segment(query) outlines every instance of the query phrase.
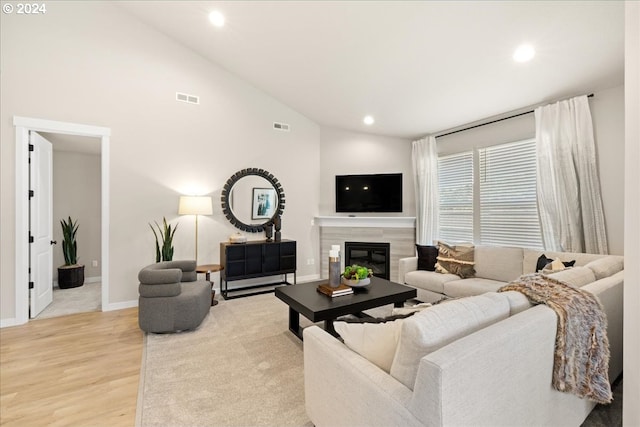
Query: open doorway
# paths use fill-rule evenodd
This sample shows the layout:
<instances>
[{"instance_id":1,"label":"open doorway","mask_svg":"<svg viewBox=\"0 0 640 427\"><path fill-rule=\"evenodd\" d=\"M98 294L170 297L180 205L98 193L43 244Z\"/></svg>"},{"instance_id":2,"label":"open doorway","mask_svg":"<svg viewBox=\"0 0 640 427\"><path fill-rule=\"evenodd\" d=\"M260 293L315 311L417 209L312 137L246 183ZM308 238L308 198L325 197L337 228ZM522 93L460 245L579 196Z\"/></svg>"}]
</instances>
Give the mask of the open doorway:
<instances>
[{"instance_id":1,"label":"open doorway","mask_svg":"<svg viewBox=\"0 0 640 427\"><path fill-rule=\"evenodd\" d=\"M100 283L100 305L102 310L109 310L108 296L109 292L109 282L108 278L109 264L108 250L109 246L109 138L110 132L108 128L22 117L14 117L14 125L16 129L16 270L15 307L17 324L27 323L29 316L29 284L38 272L30 271L30 228L29 198L22 196L29 194L29 164L30 134L35 132L45 135L59 143L59 148L64 148L71 153L82 154L71 148L75 145L94 144L94 151L99 147L98 161L100 170L99 177L99 240L100 248L96 255L89 255L87 260L92 269L95 263L100 275L88 277ZM52 216L53 230L60 227L59 219ZM82 147L83 151L89 147Z\"/></svg>"},{"instance_id":2,"label":"open doorway","mask_svg":"<svg viewBox=\"0 0 640 427\"><path fill-rule=\"evenodd\" d=\"M90 311L99 311L101 307L101 234L101 142L100 138L41 132L37 133L52 144L52 240L55 244L52 255L52 302L38 313L34 312L33 303L30 304L30 318L40 319ZM63 236L61 224L61 220L68 220L69 216L79 226L76 233L78 264L83 265L84 279L80 287L60 287L58 279L58 267L65 264L62 247ZM35 165L31 162L31 169Z\"/></svg>"}]
</instances>

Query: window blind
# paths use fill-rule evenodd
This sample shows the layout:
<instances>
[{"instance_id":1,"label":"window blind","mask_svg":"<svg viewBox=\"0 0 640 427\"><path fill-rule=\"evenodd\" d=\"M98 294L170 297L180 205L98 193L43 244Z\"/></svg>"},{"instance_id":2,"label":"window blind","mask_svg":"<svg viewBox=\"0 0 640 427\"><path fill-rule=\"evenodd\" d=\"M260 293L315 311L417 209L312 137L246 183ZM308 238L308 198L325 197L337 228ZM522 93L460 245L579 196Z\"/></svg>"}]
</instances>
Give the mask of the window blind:
<instances>
[{"instance_id":1,"label":"window blind","mask_svg":"<svg viewBox=\"0 0 640 427\"><path fill-rule=\"evenodd\" d=\"M536 187L537 173L535 140L526 140L513 143L503 144L478 150L479 160L480 224L480 240L483 245L513 246L543 249L536 199Z\"/></svg>"},{"instance_id":2,"label":"window blind","mask_svg":"<svg viewBox=\"0 0 640 427\"><path fill-rule=\"evenodd\" d=\"M439 238L445 241L454 242L473 242L473 151L439 157L438 162L439 190Z\"/></svg>"}]
</instances>

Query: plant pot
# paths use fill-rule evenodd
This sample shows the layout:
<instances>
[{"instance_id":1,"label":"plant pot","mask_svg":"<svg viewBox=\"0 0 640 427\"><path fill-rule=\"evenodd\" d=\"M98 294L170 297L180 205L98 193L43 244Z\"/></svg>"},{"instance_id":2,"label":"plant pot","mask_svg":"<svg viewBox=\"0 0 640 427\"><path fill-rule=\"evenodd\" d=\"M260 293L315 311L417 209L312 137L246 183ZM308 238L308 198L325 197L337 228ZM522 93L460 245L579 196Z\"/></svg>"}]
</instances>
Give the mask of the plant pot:
<instances>
[{"instance_id":1,"label":"plant pot","mask_svg":"<svg viewBox=\"0 0 640 427\"><path fill-rule=\"evenodd\" d=\"M84 273L85 265L66 265L58 268L58 284L61 289L65 289L78 287L84 285Z\"/></svg>"},{"instance_id":2,"label":"plant pot","mask_svg":"<svg viewBox=\"0 0 640 427\"><path fill-rule=\"evenodd\" d=\"M354 280L347 279L343 276L341 277L343 285L344 284L353 287L361 287L368 286L370 283L370 278L360 279L352 279Z\"/></svg>"}]
</instances>

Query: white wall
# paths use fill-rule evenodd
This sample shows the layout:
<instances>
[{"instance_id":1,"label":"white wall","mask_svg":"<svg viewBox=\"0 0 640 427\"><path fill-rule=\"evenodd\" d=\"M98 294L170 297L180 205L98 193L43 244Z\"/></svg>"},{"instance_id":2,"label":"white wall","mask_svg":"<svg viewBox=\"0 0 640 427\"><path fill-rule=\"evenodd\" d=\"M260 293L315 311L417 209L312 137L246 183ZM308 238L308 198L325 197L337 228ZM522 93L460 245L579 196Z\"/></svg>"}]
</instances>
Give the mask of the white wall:
<instances>
[{"instance_id":1,"label":"white wall","mask_svg":"<svg viewBox=\"0 0 640 427\"><path fill-rule=\"evenodd\" d=\"M320 162L321 170L319 215L336 215L335 206L335 175L386 173L395 173L399 172L403 174L403 212L378 214L364 213L359 216L415 216L415 199L412 168L411 147L411 142L405 139L381 136L363 133L357 133L323 126L320 133L321 143Z\"/></svg>"},{"instance_id":2,"label":"white wall","mask_svg":"<svg viewBox=\"0 0 640 427\"><path fill-rule=\"evenodd\" d=\"M605 224L608 236L609 252L613 254L624 254L624 248L624 143L624 119L625 115L624 98L624 86L620 86L597 92L589 100L593 123L599 172L605 217ZM519 117L437 138L438 152L443 155L472 149L476 147L483 147L535 137L535 119L533 114L528 114Z\"/></svg>"},{"instance_id":3,"label":"white wall","mask_svg":"<svg viewBox=\"0 0 640 427\"><path fill-rule=\"evenodd\" d=\"M175 259L194 258L194 216L177 216L178 199L181 194L211 194L214 201L214 215L199 218L199 257L201 264L219 261L219 243L236 231L223 215L219 202L221 188L231 175L243 167L265 168L279 179L287 196L283 219L283 238L298 240L298 259L318 258L318 232L309 224L317 213L319 180L320 132L315 123L122 11L117 5L105 2L58 2L40 17L1 14L0 135L1 200L0 235L0 317L6 319L14 318L15 246L15 134L12 121L14 115L107 127L111 129L110 150L110 285L109 302L113 304L137 301L137 274L140 268L155 261L154 239L147 223L166 217L171 223L180 222L175 238ZM200 95L200 106L174 101L176 91ZM298 276L317 274L317 266L298 262ZM290 123L292 132L272 131L273 121Z\"/></svg>"},{"instance_id":4,"label":"white wall","mask_svg":"<svg viewBox=\"0 0 640 427\"><path fill-rule=\"evenodd\" d=\"M96 155L56 150L54 141L53 162L53 239L58 242L53 251L53 278L57 281L57 268L64 264L62 245L63 238L60 223L61 218L67 220L69 216L78 223L77 239L79 264L85 264L85 279L101 277L101 268L99 262L97 267L92 266L92 260L101 261L101 173L100 156Z\"/></svg>"},{"instance_id":5,"label":"white wall","mask_svg":"<svg viewBox=\"0 0 640 427\"><path fill-rule=\"evenodd\" d=\"M628 1L625 8L625 140L625 257L624 322L624 349L623 426L640 426L640 333L640 265L638 261L640 257L640 100L640 3Z\"/></svg>"},{"instance_id":6,"label":"white wall","mask_svg":"<svg viewBox=\"0 0 640 427\"><path fill-rule=\"evenodd\" d=\"M625 141L624 130L625 116L624 87L620 86L611 89L598 92L589 101L591 110L594 129L598 167L601 187L606 228L610 254L624 255L624 202L625 198L624 189L624 161Z\"/></svg>"}]
</instances>

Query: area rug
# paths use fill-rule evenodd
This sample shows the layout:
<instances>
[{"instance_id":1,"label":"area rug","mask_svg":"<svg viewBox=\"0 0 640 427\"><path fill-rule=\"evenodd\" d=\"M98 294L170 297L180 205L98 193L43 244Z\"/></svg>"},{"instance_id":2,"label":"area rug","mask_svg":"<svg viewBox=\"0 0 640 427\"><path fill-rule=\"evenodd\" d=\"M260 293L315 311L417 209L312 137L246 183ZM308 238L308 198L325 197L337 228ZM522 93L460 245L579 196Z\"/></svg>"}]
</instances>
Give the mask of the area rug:
<instances>
[{"instance_id":1,"label":"area rug","mask_svg":"<svg viewBox=\"0 0 640 427\"><path fill-rule=\"evenodd\" d=\"M35 319L41 319L61 316L84 312L99 311L101 307L101 291L102 287L100 282L85 282L84 286L66 289L61 289L57 286L53 288L53 302L43 310Z\"/></svg>"},{"instance_id":2,"label":"area rug","mask_svg":"<svg viewBox=\"0 0 640 427\"><path fill-rule=\"evenodd\" d=\"M159 426L167 427L194 426L311 426L304 407L303 361L302 342L288 331L288 307L271 293L223 301L213 307L201 326L196 331L173 334L150 334L146 335L138 403L137 425L142 427ZM312 325L301 316L302 327Z\"/></svg>"}]
</instances>

